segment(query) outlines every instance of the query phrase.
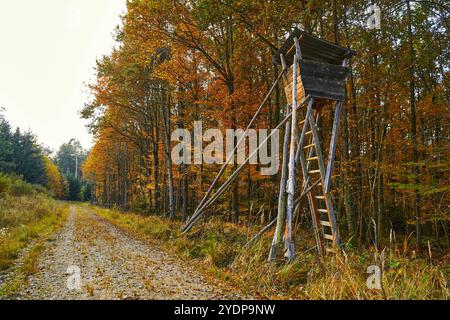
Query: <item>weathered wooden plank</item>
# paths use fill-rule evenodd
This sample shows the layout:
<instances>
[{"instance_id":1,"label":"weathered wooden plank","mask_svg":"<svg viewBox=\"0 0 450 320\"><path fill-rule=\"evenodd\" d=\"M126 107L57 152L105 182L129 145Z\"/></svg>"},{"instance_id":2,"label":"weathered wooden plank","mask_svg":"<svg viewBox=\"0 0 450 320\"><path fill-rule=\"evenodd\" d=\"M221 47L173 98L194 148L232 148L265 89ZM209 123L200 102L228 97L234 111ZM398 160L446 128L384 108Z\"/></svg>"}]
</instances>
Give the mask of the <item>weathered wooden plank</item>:
<instances>
[{"instance_id":1,"label":"weathered wooden plank","mask_svg":"<svg viewBox=\"0 0 450 320\"><path fill-rule=\"evenodd\" d=\"M317 90L330 92L339 93L345 92L345 82L343 81L315 77L307 76L302 76L301 79L302 83L306 90Z\"/></svg>"},{"instance_id":2,"label":"weathered wooden plank","mask_svg":"<svg viewBox=\"0 0 450 320\"><path fill-rule=\"evenodd\" d=\"M319 77L327 78L331 79L344 80L349 76L351 71L350 68L337 65L335 65L306 60L302 60L300 63L300 73L303 75L313 75Z\"/></svg>"},{"instance_id":3,"label":"weathered wooden plank","mask_svg":"<svg viewBox=\"0 0 450 320\"><path fill-rule=\"evenodd\" d=\"M340 94L327 92L312 90L308 90L307 93L308 91L307 95L309 95L315 98L320 99L325 99L337 101L341 101L345 100L345 96L344 94Z\"/></svg>"},{"instance_id":4,"label":"weathered wooden plank","mask_svg":"<svg viewBox=\"0 0 450 320\"><path fill-rule=\"evenodd\" d=\"M332 100L341 101L345 99L345 81L350 69L342 66L326 65L315 62L304 62L305 68L306 68L304 73L302 69L297 68L297 101L301 101L308 94L316 98L328 99ZM291 65L288 71L287 79L284 80L285 88L285 93L288 101L292 100L293 69Z\"/></svg>"},{"instance_id":5,"label":"weathered wooden plank","mask_svg":"<svg viewBox=\"0 0 450 320\"><path fill-rule=\"evenodd\" d=\"M291 66L288 70L287 75L287 79L285 79L285 88L284 88L287 101L291 102L292 100L293 84L293 66ZM302 100L303 102L305 95L305 91L300 74L299 68L296 68L297 72L295 73L297 74L296 81L297 101L298 105Z\"/></svg>"},{"instance_id":6,"label":"weathered wooden plank","mask_svg":"<svg viewBox=\"0 0 450 320\"><path fill-rule=\"evenodd\" d=\"M325 239L334 241L334 239L333 235L324 233L323 235L325 238Z\"/></svg>"},{"instance_id":7,"label":"weathered wooden plank","mask_svg":"<svg viewBox=\"0 0 450 320\"><path fill-rule=\"evenodd\" d=\"M289 69L288 67L287 73L288 84L292 84L293 76L293 67L292 65ZM300 70L301 69L297 68L297 76L300 76Z\"/></svg>"},{"instance_id":8,"label":"weathered wooden plank","mask_svg":"<svg viewBox=\"0 0 450 320\"><path fill-rule=\"evenodd\" d=\"M300 78L298 78L299 82L297 84L296 88L297 94L297 98L296 100L298 104L302 101L303 101L306 95L305 94L305 89L302 83ZM285 87L285 92L287 100L288 101L292 101L292 85L287 85L289 86Z\"/></svg>"},{"instance_id":9,"label":"weathered wooden plank","mask_svg":"<svg viewBox=\"0 0 450 320\"><path fill-rule=\"evenodd\" d=\"M304 77L321 79L328 80L333 80L337 83L344 84L345 86L345 81L348 76L350 72L350 69L345 67L318 63L314 62L309 62L307 63L304 61L302 66L297 69L297 75L302 77L302 81L305 82ZM284 85L292 84L293 75L292 65L288 70L287 81Z\"/></svg>"}]
</instances>

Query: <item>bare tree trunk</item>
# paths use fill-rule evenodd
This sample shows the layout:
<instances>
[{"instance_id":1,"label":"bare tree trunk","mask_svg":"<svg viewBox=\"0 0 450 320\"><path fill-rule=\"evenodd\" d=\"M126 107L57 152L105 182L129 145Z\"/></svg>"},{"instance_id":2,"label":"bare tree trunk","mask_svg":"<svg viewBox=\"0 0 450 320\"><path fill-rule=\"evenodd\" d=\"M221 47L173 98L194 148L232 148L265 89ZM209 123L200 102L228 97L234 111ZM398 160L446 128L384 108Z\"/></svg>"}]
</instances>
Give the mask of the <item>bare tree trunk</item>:
<instances>
[{"instance_id":1,"label":"bare tree trunk","mask_svg":"<svg viewBox=\"0 0 450 320\"><path fill-rule=\"evenodd\" d=\"M238 223L239 221L239 179L238 180L237 178L233 184L231 194L231 218L233 223ZM234 115L235 110L234 109L234 105L233 104L231 108L232 116L232 129L235 130L236 128L236 119ZM228 86L228 94L231 96L234 92L234 87L230 80ZM233 171L236 171L237 167L237 156L235 152L234 157ZM237 139L235 137L234 146L238 143Z\"/></svg>"},{"instance_id":2,"label":"bare tree trunk","mask_svg":"<svg viewBox=\"0 0 450 320\"><path fill-rule=\"evenodd\" d=\"M357 118L356 93L355 84L352 71L350 77L351 105L347 103L344 112L344 162L347 163L353 159L357 160L359 172L362 170L359 155L359 135L356 131L357 127L350 131L350 124L348 120L355 122ZM351 178L351 173L344 171L344 182L345 186L344 195L345 206L347 215L347 219L348 239L356 239L356 215L357 214L353 192L353 182ZM347 46L349 46L349 38L347 24L346 8L343 8L343 18L344 30L346 38ZM356 181L361 187L361 176L357 175ZM349 64L351 71L352 69L352 62L350 59ZM352 142L350 151L350 139Z\"/></svg>"},{"instance_id":3,"label":"bare tree trunk","mask_svg":"<svg viewBox=\"0 0 450 320\"><path fill-rule=\"evenodd\" d=\"M164 128L164 141L165 149L167 164L168 175L169 191L169 216L172 221L175 217L174 200L174 188L173 181L172 162L170 148L170 119L169 112L167 109L164 92L161 97L162 99L162 108Z\"/></svg>"},{"instance_id":4,"label":"bare tree trunk","mask_svg":"<svg viewBox=\"0 0 450 320\"><path fill-rule=\"evenodd\" d=\"M340 40L339 37L339 22L338 15L337 0L333 0L333 15L334 29L335 43L338 44L339 44Z\"/></svg>"},{"instance_id":5,"label":"bare tree trunk","mask_svg":"<svg viewBox=\"0 0 450 320\"><path fill-rule=\"evenodd\" d=\"M185 163L182 163L180 167L181 181L181 191L182 205L181 203L182 218L183 222L187 217L188 203L188 179L187 168ZM184 104L180 101L178 105L179 107L179 116L180 118L178 122L178 127L182 129L185 127L184 122Z\"/></svg>"},{"instance_id":6,"label":"bare tree trunk","mask_svg":"<svg viewBox=\"0 0 450 320\"><path fill-rule=\"evenodd\" d=\"M419 183L418 153L417 131L415 97L415 85L414 70L415 54L413 44L412 23L412 19L410 1L406 1L407 8L408 30L409 60L410 64L409 74L410 78L409 85L410 83L410 125L411 137L413 152L413 172L415 185ZM416 221L416 250L419 254L422 242L422 227L420 205L420 195L417 186L414 191L414 209Z\"/></svg>"}]
</instances>

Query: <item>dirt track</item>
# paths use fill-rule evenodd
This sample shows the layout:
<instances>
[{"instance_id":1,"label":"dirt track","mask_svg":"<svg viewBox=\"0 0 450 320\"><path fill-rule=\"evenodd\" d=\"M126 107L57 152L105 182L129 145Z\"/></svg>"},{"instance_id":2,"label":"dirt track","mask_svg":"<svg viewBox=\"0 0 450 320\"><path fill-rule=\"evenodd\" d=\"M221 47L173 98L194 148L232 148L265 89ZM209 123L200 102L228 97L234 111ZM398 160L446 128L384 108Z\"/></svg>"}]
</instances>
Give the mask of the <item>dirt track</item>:
<instances>
[{"instance_id":1,"label":"dirt track","mask_svg":"<svg viewBox=\"0 0 450 320\"><path fill-rule=\"evenodd\" d=\"M87 208L79 206L72 206L65 226L47 245L38 260L37 270L28 280L28 286L19 292L18 298L25 299L216 299L239 298L233 294L224 294L222 290L217 287L206 282L200 274L174 257L164 252L158 247L149 245L128 235L121 230L100 218Z\"/></svg>"}]
</instances>

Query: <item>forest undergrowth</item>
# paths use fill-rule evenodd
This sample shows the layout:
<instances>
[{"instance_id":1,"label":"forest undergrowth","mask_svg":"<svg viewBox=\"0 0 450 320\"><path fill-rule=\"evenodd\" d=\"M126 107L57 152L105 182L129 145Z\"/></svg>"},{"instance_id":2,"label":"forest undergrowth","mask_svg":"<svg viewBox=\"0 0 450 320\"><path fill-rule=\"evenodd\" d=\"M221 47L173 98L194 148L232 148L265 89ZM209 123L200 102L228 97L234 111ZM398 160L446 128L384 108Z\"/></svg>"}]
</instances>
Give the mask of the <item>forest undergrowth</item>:
<instances>
[{"instance_id":1,"label":"forest undergrowth","mask_svg":"<svg viewBox=\"0 0 450 320\"><path fill-rule=\"evenodd\" d=\"M298 254L294 262L288 263L281 257L275 262L268 262L267 257L273 234L266 233L254 243L247 245L248 241L259 231L256 227L224 223L217 219L210 219L188 234L181 234L181 223L154 216L145 216L94 207L95 211L102 217L144 239L157 242L183 259L193 262L209 276L219 279L252 296L263 299L420 299L446 299L450 298L448 289L450 269L447 257L413 257L414 251L408 243L408 237L377 250L373 247L357 249L347 244L337 253L320 258L314 248L312 235L303 229L297 249ZM368 275L367 268L374 265L381 268L381 289L368 289L367 284Z\"/></svg>"}]
</instances>

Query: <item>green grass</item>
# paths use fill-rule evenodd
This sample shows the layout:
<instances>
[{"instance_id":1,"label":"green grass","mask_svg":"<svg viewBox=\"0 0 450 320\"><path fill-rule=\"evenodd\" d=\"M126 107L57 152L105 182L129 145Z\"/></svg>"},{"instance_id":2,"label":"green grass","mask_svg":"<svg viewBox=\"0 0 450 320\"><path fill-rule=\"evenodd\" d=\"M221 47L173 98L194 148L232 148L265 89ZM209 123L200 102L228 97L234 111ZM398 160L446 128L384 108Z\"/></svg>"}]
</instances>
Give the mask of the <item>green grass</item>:
<instances>
[{"instance_id":1,"label":"green grass","mask_svg":"<svg viewBox=\"0 0 450 320\"><path fill-rule=\"evenodd\" d=\"M65 206L43 195L31 195L18 197L7 195L0 199L0 230L2 230L0 234L0 271L4 271L13 265L20 251L32 240L45 237L52 233L61 223L65 209Z\"/></svg>"},{"instance_id":2,"label":"green grass","mask_svg":"<svg viewBox=\"0 0 450 320\"><path fill-rule=\"evenodd\" d=\"M275 299L444 299L450 298L448 287L449 281L448 260L430 262L425 259L412 259L402 248L402 243L391 251L376 252L372 249L361 251L350 249L341 253L324 258L318 257L311 249L311 239L302 239L303 247L297 247L298 256L294 263L287 263L282 259L275 262L267 262L267 256L271 242L272 233L267 234L250 248L242 249L245 243L259 230L213 220L200 226L187 235L181 234L181 223L162 219L154 216L143 216L92 207L100 216L146 240L156 241L182 258L191 262L211 276L256 298ZM382 267L382 290L369 290L366 285L367 277L366 270L369 265L378 265Z\"/></svg>"},{"instance_id":3,"label":"green grass","mask_svg":"<svg viewBox=\"0 0 450 320\"><path fill-rule=\"evenodd\" d=\"M0 235L0 271L7 272L15 265L21 250L28 246L31 246L24 256L22 262L18 268L14 270L10 279L0 287L0 298L7 298L14 297L15 292L26 284L28 276L36 272L37 262L39 255L44 248L44 241L50 238L50 236L62 226L68 214L68 207L65 203L58 202L43 195L35 194L31 194L18 197L7 195L0 199L0 229L4 231Z\"/></svg>"},{"instance_id":4,"label":"green grass","mask_svg":"<svg viewBox=\"0 0 450 320\"><path fill-rule=\"evenodd\" d=\"M52 199L38 186L34 186L23 181L18 177L0 174L0 272L9 272L16 263L22 249L28 246L31 246L24 256L22 262L19 267L14 270L7 282L0 287L0 298L4 298L13 297L15 292L20 288L25 285L29 275L36 273L37 261L40 253L44 248L43 242L60 227L61 227L67 215L67 205L56 201Z\"/></svg>"}]
</instances>

